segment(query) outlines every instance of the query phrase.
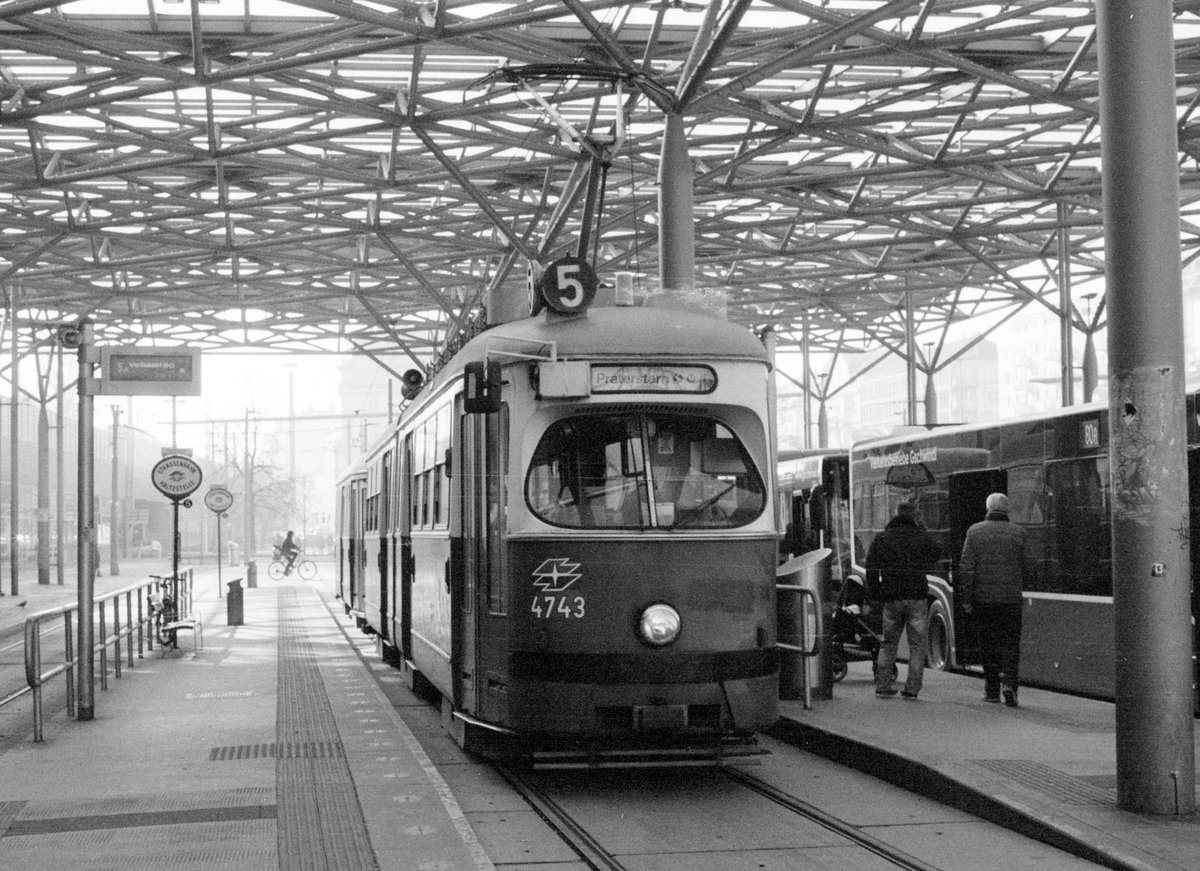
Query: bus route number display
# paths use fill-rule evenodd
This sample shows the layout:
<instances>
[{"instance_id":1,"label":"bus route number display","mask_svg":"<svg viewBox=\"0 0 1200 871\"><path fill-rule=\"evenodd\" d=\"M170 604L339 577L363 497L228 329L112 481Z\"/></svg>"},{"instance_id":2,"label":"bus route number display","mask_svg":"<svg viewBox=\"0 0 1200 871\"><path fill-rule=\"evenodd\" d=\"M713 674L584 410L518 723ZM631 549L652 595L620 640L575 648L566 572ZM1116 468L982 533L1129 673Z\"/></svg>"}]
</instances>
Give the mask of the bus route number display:
<instances>
[{"instance_id":1,"label":"bus route number display","mask_svg":"<svg viewBox=\"0 0 1200 871\"><path fill-rule=\"evenodd\" d=\"M598 283L594 269L583 259L572 254L554 260L545 268L537 282L538 292L549 308L561 314L575 314L584 312L591 304L596 294Z\"/></svg>"}]
</instances>

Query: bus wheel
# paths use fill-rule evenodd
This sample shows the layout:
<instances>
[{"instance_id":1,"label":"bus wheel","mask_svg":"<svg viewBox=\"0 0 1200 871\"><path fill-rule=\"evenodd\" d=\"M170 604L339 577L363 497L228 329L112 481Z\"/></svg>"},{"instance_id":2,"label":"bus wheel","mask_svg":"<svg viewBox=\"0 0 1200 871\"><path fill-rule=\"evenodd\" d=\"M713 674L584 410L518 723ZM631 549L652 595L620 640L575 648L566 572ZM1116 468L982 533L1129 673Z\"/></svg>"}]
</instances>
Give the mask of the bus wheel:
<instances>
[{"instance_id":1,"label":"bus wheel","mask_svg":"<svg viewBox=\"0 0 1200 871\"><path fill-rule=\"evenodd\" d=\"M930 607L929 616L927 666L940 670L948 670L950 661L950 622L945 608L942 602L936 600Z\"/></svg>"}]
</instances>

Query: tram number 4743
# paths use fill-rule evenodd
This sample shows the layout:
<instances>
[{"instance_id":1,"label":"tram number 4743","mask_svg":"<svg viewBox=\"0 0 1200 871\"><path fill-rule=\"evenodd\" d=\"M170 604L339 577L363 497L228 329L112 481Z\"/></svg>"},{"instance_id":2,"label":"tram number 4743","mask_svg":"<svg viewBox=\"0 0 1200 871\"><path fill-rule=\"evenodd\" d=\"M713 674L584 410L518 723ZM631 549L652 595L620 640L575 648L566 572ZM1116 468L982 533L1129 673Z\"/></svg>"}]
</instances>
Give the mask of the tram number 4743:
<instances>
[{"instance_id":1,"label":"tram number 4743","mask_svg":"<svg viewBox=\"0 0 1200 871\"><path fill-rule=\"evenodd\" d=\"M531 602L530 610L536 617L544 619L559 618L572 619L585 617L585 598L579 595L573 596L565 595L543 594L534 596Z\"/></svg>"}]
</instances>

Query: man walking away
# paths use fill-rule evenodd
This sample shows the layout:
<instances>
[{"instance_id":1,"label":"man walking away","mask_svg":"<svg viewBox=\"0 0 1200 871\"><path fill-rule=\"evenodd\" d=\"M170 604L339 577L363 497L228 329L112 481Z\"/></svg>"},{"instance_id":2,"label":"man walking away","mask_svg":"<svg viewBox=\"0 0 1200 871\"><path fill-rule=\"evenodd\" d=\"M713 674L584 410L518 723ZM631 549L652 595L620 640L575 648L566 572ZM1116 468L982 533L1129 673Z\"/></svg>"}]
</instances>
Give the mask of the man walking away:
<instances>
[{"instance_id":1,"label":"man walking away","mask_svg":"<svg viewBox=\"0 0 1200 871\"><path fill-rule=\"evenodd\" d=\"M915 506L908 501L897 506L897 513L873 541L867 555L866 582L869 598L881 603L883 639L876 664L876 696L882 699L895 696L894 680L896 656L901 633L906 631L910 654L907 675L902 695L906 699L916 700L922 685L923 671L927 653L928 612L927 597L927 574L935 568L940 555L938 544L918 522Z\"/></svg>"},{"instance_id":2,"label":"man walking away","mask_svg":"<svg viewBox=\"0 0 1200 871\"><path fill-rule=\"evenodd\" d=\"M992 493L986 498L986 519L972 525L967 532L961 557L958 595L962 596L964 613L974 617L978 635L985 681L985 702L999 703L1002 691L1005 705L1017 708L1022 604L1022 590L1033 585L1036 575L1036 564L1028 543L1025 529L1009 520L1009 500L1003 493Z\"/></svg>"}]
</instances>

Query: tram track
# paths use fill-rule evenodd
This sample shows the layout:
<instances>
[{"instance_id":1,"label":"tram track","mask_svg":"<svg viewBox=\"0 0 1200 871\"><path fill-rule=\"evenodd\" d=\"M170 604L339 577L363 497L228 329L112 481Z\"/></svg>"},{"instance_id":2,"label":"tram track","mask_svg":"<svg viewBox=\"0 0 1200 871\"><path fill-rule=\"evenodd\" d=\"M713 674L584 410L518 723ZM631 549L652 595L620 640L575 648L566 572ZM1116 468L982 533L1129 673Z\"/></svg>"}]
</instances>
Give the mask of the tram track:
<instances>
[{"instance_id":1,"label":"tram track","mask_svg":"<svg viewBox=\"0 0 1200 871\"><path fill-rule=\"evenodd\" d=\"M539 784L535 783L520 770L509 766L497 766L497 771L508 784L581 859L592 871L627 871L628 867L594 837L556 800Z\"/></svg>"},{"instance_id":2,"label":"tram track","mask_svg":"<svg viewBox=\"0 0 1200 871\"><path fill-rule=\"evenodd\" d=\"M897 867L914 871L939 871L935 867L873 836L859 828L826 812L807 802L747 773L743 768L724 767L723 772L727 777L784 808L854 843Z\"/></svg>"},{"instance_id":3,"label":"tram track","mask_svg":"<svg viewBox=\"0 0 1200 871\"><path fill-rule=\"evenodd\" d=\"M592 871L628 871L632 868L607 848L560 802L527 771L509 766L497 766L497 771L508 784L579 857ZM727 778L775 804L887 862L890 866L907 871L940 871L937 868L875 837L856 826L833 815L748 773L743 767L724 766L721 771Z\"/></svg>"}]
</instances>

